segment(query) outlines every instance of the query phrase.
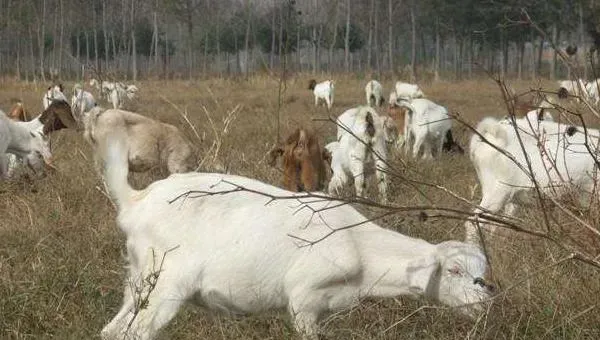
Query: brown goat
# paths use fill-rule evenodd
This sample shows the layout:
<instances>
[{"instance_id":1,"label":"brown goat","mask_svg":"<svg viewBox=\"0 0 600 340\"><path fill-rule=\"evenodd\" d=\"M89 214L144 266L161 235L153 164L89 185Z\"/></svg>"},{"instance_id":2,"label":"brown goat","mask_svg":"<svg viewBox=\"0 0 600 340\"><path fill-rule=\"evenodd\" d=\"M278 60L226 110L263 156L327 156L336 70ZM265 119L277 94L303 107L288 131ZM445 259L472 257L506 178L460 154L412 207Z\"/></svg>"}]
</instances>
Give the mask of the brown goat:
<instances>
[{"instance_id":1,"label":"brown goat","mask_svg":"<svg viewBox=\"0 0 600 340\"><path fill-rule=\"evenodd\" d=\"M43 132L46 135L51 132L59 130L64 128L77 129L78 125L74 117L70 106L67 102L60 100L54 100L42 114L38 118L40 122L44 125Z\"/></svg>"},{"instance_id":2,"label":"brown goat","mask_svg":"<svg viewBox=\"0 0 600 340\"><path fill-rule=\"evenodd\" d=\"M279 146L270 151L270 165L274 166L277 158L283 155L283 164L284 172L283 185L285 189L296 192L301 191L321 191L324 187L327 175L327 166L326 161L331 161L331 157L328 152L321 148L317 137L313 132L298 128L289 136L283 146Z\"/></svg>"}]
</instances>

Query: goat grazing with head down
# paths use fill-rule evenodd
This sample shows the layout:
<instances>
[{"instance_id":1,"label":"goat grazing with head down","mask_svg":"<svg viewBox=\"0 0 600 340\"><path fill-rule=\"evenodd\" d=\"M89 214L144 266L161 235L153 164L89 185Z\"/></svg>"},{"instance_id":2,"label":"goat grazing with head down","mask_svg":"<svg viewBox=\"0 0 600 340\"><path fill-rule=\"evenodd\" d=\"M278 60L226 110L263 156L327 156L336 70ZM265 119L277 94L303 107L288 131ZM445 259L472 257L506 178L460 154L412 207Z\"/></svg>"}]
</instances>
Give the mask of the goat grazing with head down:
<instances>
[{"instance_id":1,"label":"goat grazing with head down","mask_svg":"<svg viewBox=\"0 0 600 340\"><path fill-rule=\"evenodd\" d=\"M597 199L597 168L596 149L600 135L598 130L562 124L558 122L540 120L534 115L514 120L500 120L489 117L482 120L476 127L478 134L472 135L470 143L470 158L476 170L482 193L482 199L475 213L487 212L496 213L502 210L508 215L513 215L517 207L514 200L535 187L534 181L544 193L557 197L573 189L577 190L581 203L588 204L592 198ZM479 234L474 224L466 221L466 240L475 243L479 242ZM496 227L485 225L485 229L493 233ZM594 153L589 152L588 145Z\"/></svg>"},{"instance_id":2,"label":"goat grazing with head down","mask_svg":"<svg viewBox=\"0 0 600 340\"><path fill-rule=\"evenodd\" d=\"M10 119L0 110L0 177L4 179L9 178L11 174L9 167L9 160L6 154L12 154L22 159L34 172L39 172L43 167L42 159L46 164L51 165L51 155L48 142L40 132L30 130L21 124Z\"/></svg>"},{"instance_id":3,"label":"goat grazing with head down","mask_svg":"<svg viewBox=\"0 0 600 340\"><path fill-rule=\"evenodd\" d=\"M309 80L309 85L308 89L313 91L315 99L315 106L318 106L320 100L325 100L328 110L330 110L334 102L334 91L335 89L333 80L328 80L318 83L313 79Z\"/></svg>"},{"instance_id":4,"label":"goat grazing with head down","mask_svg":"<svg viewBox=\"0 0 600 340\"><path fill-rule=\"evenodd\" d=\"M134 172L143 172L159 166L166 166L170 174L193 171L195 167L195 162L193 149L180 130L173 125L154 120L136 113L122 110L110 109L106 110L97 106L84 116L84 138L94 149L113 132L118 131L127 137L129 148L129 160L130 170ZM102 159L95 159L98 172L100 169ZM95 156L101 155L96 151Z\"/></svg>"},{"instance_id":5,"label":"goat grazing with head down","mask_svg":"<svg viewBox=\"0 0 600 340\"><path fill-rule=\"evenodd\" d=\"M351 177L354 181L356 196L363 196L363 191L366 185L365 176L374 172L377 178L380 198L384 203L387 199L387 181L386 168L387 154L386 143L394 143L397 132L396 126L389 117L380 117L375 110L367 106L360 106L346 111L337 118L338 129L337 134L337 141L327 144L326 149L331 153L331 168L333 173L328 188L330 194L338 194Z\"/></svg>"},{"instance_id":6,"label":"goat grazing with head down","mask_svg":"<svg viewBox=\"0 0 600 340\"><path fill-rule=\"evenodd\" d=\"M94 96L90 92L83 90L82 84L75 84L73 91L73 95L71 101L72 110L76 115L78 117L78 121L82 121L85 113L89 111L96 106L96 102Z\"/></svg>"},{"instance_id":7,"label":"goat grazing with head down","mask_svg":"<svg viewBox=\"0 0 600 340\"><path fill-rule=\"evenodd\" d=\"M412 147L412 155L416 158L423 146L423 159L433 158L432 150L436 150L439 156L441 153L448 134L452 126L452 122L449 116L446 108L424 98L418 98L410 100L404 100L399 98L396 105L406 109L399 112L405 117L398 117L400 121L404 118L404 147L407 152ZM412 143L414 137L414 147Z\"/></svg>"},{"instance_id":8,"label":"goat grazing with head down","mask_svg":"<svg viewBox=\"0 0 600 340\"><path fill-rule=\"evenodd\" d=\"M385 99L383 95L383 86L376 80L372 80L367 83L365 88L365 92L367 105L372 106L383 106L385 102Z\"/></svg>"},{"instance_id":9,"label":"goat grazing with head down","mask_svg":"<svg viewBox=\"0 0 600 340\"><path fill-rule=\"evenodd\" d=\"M111 144L97 149L107 161L104 168L107 188L117 207L117 224L126 236L128 263L122 307L100 333L103 339L154 339L161 328L167 325L186 301L196 302L205 307L238 315L286 309L297 332L306 340L317 340L319 336L319 321L328 314L358 305L363 298L407 296L428 298L456 308L463 315L473 318L485 310L485 301L492 292L492 285L484 279L487 267L484 253L475 246L454 240L433 244L378 226L351 206L287 191L246 177L222 174L200 173L176 174L153 183L139 192L128 184L128 151L122 137L113 136L105 140ZM290 197L295 199L273 199Z\"/></svg>"},{"instance_id":10,"label":"goat grazing with head down","mask_svg":"<svg viewBox=\"0 0 600 340\"><path fill-rule=\"evenodd\" d=\"M297 128L293 133L289 135L283 146L279 146L270 151L270 165L274 166L278 157L283 156L283 187L288 190L293 192L304 191L321 191L324 187L327 175L327 166L326 161L330 161L329 154L322 149L315 133L302 128Z\"/></svg>"}]
</instances>

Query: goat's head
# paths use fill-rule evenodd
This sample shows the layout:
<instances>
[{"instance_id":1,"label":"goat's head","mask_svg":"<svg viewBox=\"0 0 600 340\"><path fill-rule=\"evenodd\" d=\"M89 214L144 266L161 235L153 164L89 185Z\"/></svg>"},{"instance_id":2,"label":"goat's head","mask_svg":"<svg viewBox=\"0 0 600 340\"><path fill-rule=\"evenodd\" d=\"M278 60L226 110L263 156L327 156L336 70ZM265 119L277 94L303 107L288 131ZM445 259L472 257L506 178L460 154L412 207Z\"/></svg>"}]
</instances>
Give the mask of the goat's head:
<instances>
[{"instance_id":1,"label":"goat's head","mask_svg":"<svg viewBox=\"0 0 600 340\"><path fill-rule=\"evenodd\" d=\"M567 89L564 87L560 87L557 92L557 94L560 99L564 99L568 98L569 93Z\"/></svg>"},{"instance_id":2,"label":"goat's head","mask_svg":"<svg viewBox=\"0 0 600 340\"><path fill-rule=\"evenodd\" d=\"M426 295L436 299L446 305L454 307L464 306L458 310L469 317L475 317L484 310L483 302L495 292L495 287L484 278L487 270L487 260L482 251L475 245L454 241L448 241L436 245L436 256L438 267L433 272L427 286Z\"/></svg>"},{"instance_id":3,"label":"goat's head","mask_svg":"<svg viewBox=\"0 0 600 340\"><path fill-rule=\"evenodd\" d=\"M42 133L36 132L30 132L30 152L24 158L27 165L36 173L40 173L43 168L44 163L50 168L54 169L54 166L52 164L52 158L49 141Z\"/></svg>"},{"instance_id":4,"label":"goat's head","mask_svg":"<svg viewBox=\"0 0 600 340\"><path fill-rule=\"evenodd\" d=\"M315 79L311 79L309 82L308 89L310 90L314 90L317 84L317 81Z\"/></svg>"},{"instance_id":5,"label":"goat's head","mask_svg":"<svg viewBox=\"0 0 600 340\"><path fill-rule=\"evenodd\" d=\"M45 134L65 128L77 129L77 123L73 115L71 107L68 103L63 100L53 100L46 110L42 113L39 119L43 124L44 126L43 130Z\"/></svg>"}]
</instances>

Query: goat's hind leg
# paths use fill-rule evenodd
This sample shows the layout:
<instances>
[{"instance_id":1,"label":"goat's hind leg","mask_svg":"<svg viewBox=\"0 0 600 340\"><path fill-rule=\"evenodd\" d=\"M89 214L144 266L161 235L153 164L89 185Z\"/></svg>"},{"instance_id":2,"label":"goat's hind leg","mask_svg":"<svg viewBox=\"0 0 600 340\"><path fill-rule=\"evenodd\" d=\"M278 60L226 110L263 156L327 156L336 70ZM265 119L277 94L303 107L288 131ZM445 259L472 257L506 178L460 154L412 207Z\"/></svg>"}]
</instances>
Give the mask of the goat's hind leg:
<instances>
[{"instance_id":1,"label":"goat's hind leg","mask_svg":"<svg viewBox=\"0 0 600 340\"><path fill-rule=\"evenodd\" d=\"M485 213L495 214L502 209L505 208L505 212L510 213L514 212L514 205L506 206L511 196L510 194L510 190L507 190L506 186L502 186L496 185L489 190L485 190L482 195L482 200L479 207L474 210L474 214ZM475 244L481 244L480 231L473 221L465 221L465 230L466 234L465 238L465 242ZM484 223L477 222L482 226L481 231L485 231L492 235L493 235L497 226Z\"/></svg>"}]
</instances>

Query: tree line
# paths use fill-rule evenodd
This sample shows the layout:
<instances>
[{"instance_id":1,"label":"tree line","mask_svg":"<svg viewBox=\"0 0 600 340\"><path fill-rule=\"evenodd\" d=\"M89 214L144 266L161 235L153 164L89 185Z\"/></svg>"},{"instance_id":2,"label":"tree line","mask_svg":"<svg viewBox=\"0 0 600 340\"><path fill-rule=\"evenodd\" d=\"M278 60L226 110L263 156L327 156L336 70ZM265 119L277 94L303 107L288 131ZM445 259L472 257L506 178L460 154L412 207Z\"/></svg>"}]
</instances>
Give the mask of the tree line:
<instances>
[{"instance_id":1,"label":"tree line","mask_svg":"<svg viewBox=\"0 0 600 340\"><path fill-rule=\"evenodd\" d=\"M569 71L551 47L576 49L573 57L587 78L596 72L590 62L600 41L597 19L600 5L591 0L303 0L0 0L0 72L4 75L28 80L69 79L82 77L83 71L136 80L143 78L193 78L213 76L243 76L285 68L297 72L355 72L380 75L389 74L413 79L434 78L457 79L473 77L486 70L520 78L544 76L549 78L568 77Z\"/></svg>"}]
</instances>

